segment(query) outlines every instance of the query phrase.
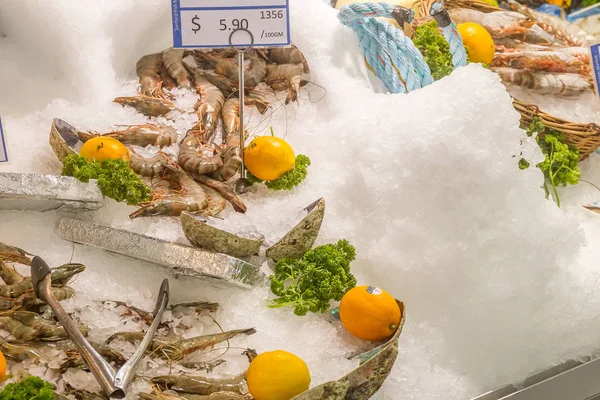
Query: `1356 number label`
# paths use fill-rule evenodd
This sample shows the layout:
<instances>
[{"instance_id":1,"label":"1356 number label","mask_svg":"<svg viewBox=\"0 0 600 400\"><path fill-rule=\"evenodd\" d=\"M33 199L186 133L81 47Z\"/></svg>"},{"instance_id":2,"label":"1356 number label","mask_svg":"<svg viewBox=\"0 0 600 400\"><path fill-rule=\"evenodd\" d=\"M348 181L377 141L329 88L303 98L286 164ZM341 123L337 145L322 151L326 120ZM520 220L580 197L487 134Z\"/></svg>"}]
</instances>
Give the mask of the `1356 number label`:
<instances>
[{"instance_id":1,"label":"1356 number label","mask_svg":"<svg viewBox=\"0 0 600 400\"><path fill-rule=\"evenodd\" d=\"M269 19L280 19L284 18L284 14L282 10L267 10L265 11L261 11L261 18L262 20Z\"/></svg>"}]
</instances>

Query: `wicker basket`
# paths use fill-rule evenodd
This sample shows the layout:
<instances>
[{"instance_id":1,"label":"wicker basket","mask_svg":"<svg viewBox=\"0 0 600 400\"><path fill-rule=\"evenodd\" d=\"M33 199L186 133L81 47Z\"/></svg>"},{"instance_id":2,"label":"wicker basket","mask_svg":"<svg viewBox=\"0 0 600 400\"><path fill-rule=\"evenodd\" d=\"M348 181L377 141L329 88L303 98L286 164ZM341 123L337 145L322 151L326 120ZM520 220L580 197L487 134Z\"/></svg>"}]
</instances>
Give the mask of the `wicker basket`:
<instances>
[{"instance_id":1,"label":"wicker basket","mask_svg":"<svg viewBox=\"0 0 600 400\"><path fill-rule=\"evenodd\" d=\"M584 124L579 124L571 122L555 117L540 110L538 106L526 103L513 98L513 105L517 111L521 114L521 126L524 128L528 127L536 116L540 118L546 127L563 133L566 142L578 148L579 152L580 161L584 160L600 146L600 128L596 123Z\"/></svg>"}]
</instances>

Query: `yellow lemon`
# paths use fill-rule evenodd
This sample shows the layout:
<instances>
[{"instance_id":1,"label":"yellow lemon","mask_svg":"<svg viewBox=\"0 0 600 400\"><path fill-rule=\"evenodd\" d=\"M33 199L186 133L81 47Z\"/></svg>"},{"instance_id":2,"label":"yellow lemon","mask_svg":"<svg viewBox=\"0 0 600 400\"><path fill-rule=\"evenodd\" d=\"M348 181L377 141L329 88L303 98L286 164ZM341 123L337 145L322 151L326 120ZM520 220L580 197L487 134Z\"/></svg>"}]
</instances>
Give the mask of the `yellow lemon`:
<instances>
[{"instance_id":1,"label":"yellow lemon","mask_svg":"<svg viewBox=\"0 0 600 400\"><path fill-rule=\"evenodd\" d=\"M339 306L339 313L342 324L351 334L361 339L371 341L381 341L386 339L393 335L398 327L401 319L401 311L397 301L387 292L374 286L357 286L346 293L342 299Z\"/></svg>"},{"instance_id":2,"label":"yellow lemon","mask_svg":"<svg viewBox=\"0 0 600 400\"><path fill-rule=\"evenodd\" d=\"M260 179L266 181L272 181L277 179L286 172L290 171L294 168L296 159L295 154L291 146L285 140L272 136L261 136L254 139L246 148L244 154L244 160L246 167L251 174Z\"/></svg>"},{"instance_id":3,"label":"yellow lemon","mask_svg":"<svg viewBox=\"0 0 600 400\"><path fill-rule=\"evenodd\" d=\"M4 381L6 377L7 369L7 365L6 360L3 354L0 351L0 382Z\"/></svg>"},{"instance_id":4,"label":"yellow lemon","mask_svg":"<svg viewBox=\"0 0 600 400\"><path fill-rule=\"evenodd\" d=\"M84 143L80 151L80 155L90 161L94 160L94 159L100 162L106 159L122 159L128 163L130 158L129 150L119 141L113 138L100 136L91 139Z\"/></svg>"},{"instance_id":5,"label":"yellow lemon","mask_svg":"<svg viewBox=\"0 0 600 400\"><path fill-rule=\"evenodd\" d=\"M488 31L482 26L476 23L468 22L456 25L465 45L467 49L469 61L477 63L483 63L488 64L492 62L495 51L494 41Z\"/></svg>"},{"instance_id":6,"label":"yellow lemon","mask_svg":"<svg viewBox=\"0 0 600 400\"><path fill-rule=\"evenodd\" d=\"M309 388L311 379L309 369L302 359L291 353L280 350L260 354L254 359L247 370L246 379L249 391L255 400L289 400L295 396L305 391Z\"/></svg>"}]
</instances>

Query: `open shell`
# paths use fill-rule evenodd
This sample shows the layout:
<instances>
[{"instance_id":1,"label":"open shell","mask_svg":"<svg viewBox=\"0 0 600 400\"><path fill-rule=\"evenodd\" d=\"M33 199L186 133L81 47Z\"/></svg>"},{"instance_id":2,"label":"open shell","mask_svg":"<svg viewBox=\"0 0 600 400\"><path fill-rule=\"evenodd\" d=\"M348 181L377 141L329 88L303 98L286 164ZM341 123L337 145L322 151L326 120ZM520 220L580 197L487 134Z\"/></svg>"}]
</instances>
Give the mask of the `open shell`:
<instances>
[{"instance_id":1,"label":"open shell","mask_svg":"<svg viewBox=\"0 0 600 400\"><path fill-rule=\"evenodd\" d=\"M402 317L398 328L392 337L386 343L358 356L361 364L357 368L338 380L325 383L295 396L292 400L343 400L347 399L362 400L370 399L380 388L385 380L389 375L398 355L398 339L401 333L405 319L405 308L403 303L396 300L400 308Z\"/></svg>"},{"instance_id":2,"label":"open shell","mask_svg":"<svg viewBox=\"0 0 600 400\"><path fill-rule=\"evenodd\" d=\"M78 151L83 143L79 138L77 133L78 131L71 125L61 119L55 118L52 123L49 141L54 152L61 162L69 155L74 154L78 154Z\"/></svg>"},{"instance_id":3,"label":"open shell","mask_svg":"<svg viewBox=\"0 0 600 400\"><path fill-rule=\"evenodd\" d=\"M320 230L324 216L325 210L325 200L321 198L302 210L299 216L303 218L297 224L273 246L266 250L266 256L276 261L280 259L289 257L296 258L300 257L307 251L311 249L316 240Z\"/></svg>"},{"instance_id":4,"label":"open shell","mask_svg":"<svg viewBox=\"0 0 600 400\"><path fill-rule=\"evenodd\" d=\"M245 237L228 232L215 227L207 223L207 218L196 216L187 212L182 212L180 218L184 232L189 241L195 246L220 253L227 254L234 257L247 257L258 253L262 244L265 239L263 235L253 238Z\"/></svg>"}]
</instances>

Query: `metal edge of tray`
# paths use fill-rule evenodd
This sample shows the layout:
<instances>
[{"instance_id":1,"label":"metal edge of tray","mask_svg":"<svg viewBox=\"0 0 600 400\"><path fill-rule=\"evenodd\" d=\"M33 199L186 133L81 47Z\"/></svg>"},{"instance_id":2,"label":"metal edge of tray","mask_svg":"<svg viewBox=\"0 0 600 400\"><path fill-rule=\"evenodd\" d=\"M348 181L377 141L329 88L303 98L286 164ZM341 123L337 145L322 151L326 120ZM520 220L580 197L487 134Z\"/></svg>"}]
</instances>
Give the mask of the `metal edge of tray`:
<instances>
[{"instance_id":1,"label":"metal edge of tray","mask_svg":"<svg viewBox=\"0 0 600 400\"><path fill-rule=\"evenodd\" d=\"M62 239L89 246L161 266L177 276L185 276L247 289L260 284L266 277L259 267L242 260L224 254L211 252L201 249L148 236L87 221L65 217L61 217L56 221L55 232Z\"/></svg>"},{"instance_id":2,"label":"metal edge of tray","mask_svg":"<svg viewBox=\"0 0 600 400\"><path fill-rule=\"evenodd\" d=\"M83 183L72 177L40 174L22 173L8 173L0 173L0 210L18 210L43 212L53 210L59 210L66 213L81 211L91 211L99 209L104 206L104 198L94 179L87 183Z\"/></svg>"},{"instance_id":3,"label":"metal edge of tray","mask_svg":"<svg viewBox=\"0 0 600 400\"><path fill-rule=\"evenodd\" d=\"M570 360L530 376L520 384L510 385L478 396L470 400L589 400L600 399L600 358L586 357L579 361L575 360Z\"/></svg>"}]
</instances>

